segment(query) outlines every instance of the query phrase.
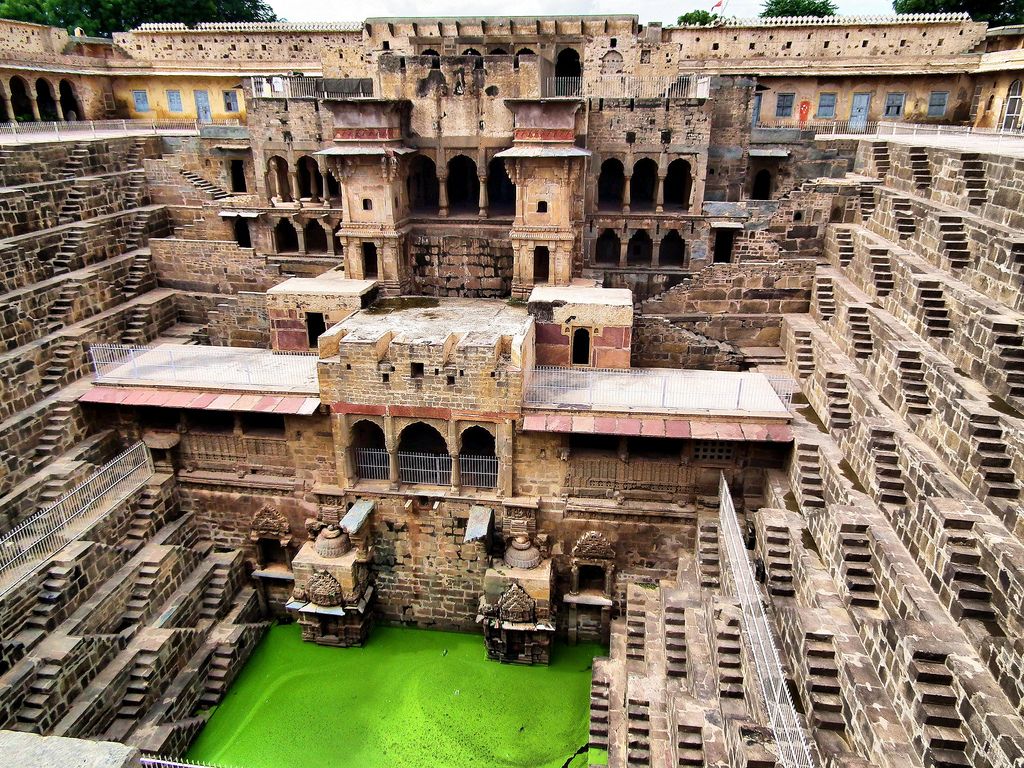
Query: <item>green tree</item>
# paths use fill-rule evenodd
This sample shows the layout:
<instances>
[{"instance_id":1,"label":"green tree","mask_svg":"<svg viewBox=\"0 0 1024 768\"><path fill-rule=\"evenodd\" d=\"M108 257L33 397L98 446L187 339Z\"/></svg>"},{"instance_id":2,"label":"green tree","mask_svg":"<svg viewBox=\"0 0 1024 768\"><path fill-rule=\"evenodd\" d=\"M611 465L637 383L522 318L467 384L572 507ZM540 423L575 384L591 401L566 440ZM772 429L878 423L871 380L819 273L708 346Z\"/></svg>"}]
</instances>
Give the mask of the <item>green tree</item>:
<instances>
[{"instance_id":1,"label":"green tree","mask_svg":"<svg viewBox=\"0 0 1024 768\"><path fill-rule=\"evenodd\" d=\"M767 0L760 15L762 17L814 16L819 17L831 16L837 14L837 5L831 0Z\"/></svg>"},{"instance_id":2,"label":"green tree","mask_svg":"<svg viewBox=\"0 0 1024 768\"><path fill-rule=\"evenodd\" d=\"M679 16L677 20L678 25L712 26L718 23L722 18L718 15L705 10L692 10Z\"/></svg>"},{"instance_id":3,"label":"green tree","mask_svg":"<svg viewBox=\"0 0 1024 768\"><path fill-rule=\"evenodd\" d=\"M147 22L179 22L191 26L204 22L266 22L279 20L273 10L265 0L0 0L0 17L56 26L72 30L79 26L89 35L109 35L113 32L127 30Z\"/></svg>"},{"instance_id":4,"label":"green tree","mask_svg":"<svg viewBox=\"0 0 1024 768\"><path fill-rule=\"evenodd\" d=\"M985 21L992 27L1020 24L1024 23L1024 0L893 0L893 8L898 13L968 13L974 21Z\"/></svg>"}]
</instances>

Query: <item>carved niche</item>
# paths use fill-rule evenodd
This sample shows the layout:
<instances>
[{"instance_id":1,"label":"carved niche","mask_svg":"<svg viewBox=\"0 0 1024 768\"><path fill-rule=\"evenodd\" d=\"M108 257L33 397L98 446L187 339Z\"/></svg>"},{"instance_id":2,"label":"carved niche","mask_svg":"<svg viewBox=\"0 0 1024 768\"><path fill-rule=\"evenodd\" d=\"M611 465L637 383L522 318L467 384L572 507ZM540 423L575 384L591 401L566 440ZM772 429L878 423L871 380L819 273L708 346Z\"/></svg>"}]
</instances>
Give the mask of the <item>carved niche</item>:
<instances>
[{"instance_id":1,"label":"carved niche","mask_svg":"<svg viewBox=\"0 0 1024 768\"><path fill-rule=\"evenodd\" d=\"M342 587L338 581L328 572L324 570L318 570L308 579L305 590L310 602L323 607L335 607L341 605L343 601Z\"/></svg>"},{"instance_id":2,"label":"carved niche","mask_svg":"<svg viewBox=\"0 0 1024 768\"><path fill-rule=\"evenodd\" d=\"M579 560L615 560L615 550L601 532L591 530L583 534L573 547L572 558Z\"/></svg>"},{"instance_id":3,"label":"carved niche","mask_svg":"<svg viewBox=\"0 0 1024 768\"><path fill-rule=\"evenodd\" d=\"M519 584L514 581L499 598L497 604L499 616L503 621L519 623L534 623L536 613L536 603Z\"/></svg>"},{"instance_id":4,"label":"carved niche","mask_svg":"<svg viewBox=\"0 0 1024 768\"><path fill-rule=\"evenodd\" d=\"M254 515L250 529L250 536L253 540L262 538L279 540L284 541L290 539L290 528L287 520L272 504L265 504Z\"/></svg>"}]
</instances>

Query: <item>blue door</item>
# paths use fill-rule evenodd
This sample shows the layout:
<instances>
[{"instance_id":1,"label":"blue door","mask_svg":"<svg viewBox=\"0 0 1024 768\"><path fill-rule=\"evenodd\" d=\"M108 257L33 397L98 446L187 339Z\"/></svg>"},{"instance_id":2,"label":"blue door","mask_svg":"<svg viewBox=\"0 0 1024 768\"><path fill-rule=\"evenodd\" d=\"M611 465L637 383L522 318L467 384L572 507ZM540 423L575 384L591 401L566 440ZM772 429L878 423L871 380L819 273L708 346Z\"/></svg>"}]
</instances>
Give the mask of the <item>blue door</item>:
<instances>
[{"instance_id":1,"label":"blue door","mask_svg":"<svg viewBox=\"0 0 1024 768\"><path fill-rule=\"evenodd\" d=\"M870 107L871 93L855 93L851 107L850 130L862 130L866 127Z\"/></svg>"},{"instance_id":2,"label":"blue door","mask_svg":"<svg viewBox=\"0 0 1024 768\"><path fill-rule=\"evenodd\" d=\"M757 93L753 95L752 125L755 127L759 126L761 113L762 99L762 93Z\"/></svg>"},{"instance_id":3,"label":"blue door","mask_svg":"<svg viewBox=\"0 0 1024 768\"><path fill-rule=\"evenodd\" d=\"M194 90L194 98L196 109L197 118L200 123L208 123L212 122L212 114L208 92L204 90Z\"/></svg>"}]
</instances>

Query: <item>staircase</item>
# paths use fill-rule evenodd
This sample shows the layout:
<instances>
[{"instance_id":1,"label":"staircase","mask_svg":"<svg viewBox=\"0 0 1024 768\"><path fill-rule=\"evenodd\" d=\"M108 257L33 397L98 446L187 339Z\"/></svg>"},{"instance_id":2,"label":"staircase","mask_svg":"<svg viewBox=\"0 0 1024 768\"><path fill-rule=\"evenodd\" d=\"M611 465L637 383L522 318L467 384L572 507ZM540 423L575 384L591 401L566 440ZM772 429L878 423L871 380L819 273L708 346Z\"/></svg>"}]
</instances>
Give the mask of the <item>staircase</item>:
<instances>
[{"instance_id":1,"label":"staircase","mask_svg":"<svg viewBox=\"0 0 1024 768\"><path fill-rule=\"evenodd\" d=\"M687 652L685 612L682 607L666 604L664 608L664 635L667 675L671 678L685 678L687 673Z\"/></svg>"},{"instance_id":2,"label":"staircase","mask_svg":"<svg viewBox=\"0 0 1024 768\"><path fill-rule=\"evenodd\" d=\"M922 147L911 147L908 151L908 155L913 181L918 189L925 189L931 186L932 180L930 164L927 153Z\"/></svg>"},{"instance_id":3,"label":"staircase","mask_svg":"<svg viewBox=\"0 0 1024 768\"><path fill-rule=\"evenodd\" d=\"M82 220L82 215L85 209L84 201L87 197L87 193L77 187L72 187L68 192L58 211L58 224L66 224Z\"/></svg>"},{"instance_id":4,"label":"staircase","mask_svg":"<svg viewBox=\"0 0 1024 768\"><path fill-rule=\"evenodd\" d=\"M947 337L951 334L949 313L945 303L942 287L938 281L927 280L921 282L918 286L918 295L919 303L924 309L924 323L929 335L937 337Z\"/></svg>"},{"instance_id":5,"label":"staircase","mask_svg":"<svg viewBox=\"0 0 1024 768\"><path fill-rule=\"evenodd\" d=\"M677 768L703 768L705 764L703 749L703 739L702 730L699 724L691 724L679 723L677 727Z\"/></svg>"},{"instance_id":6,"label":"staircase","mask_svg":"<svg viewBox=\"0 0 1024 768\"><path fill-rule=\"evenodd\" d=\"M886 178L891 168L891 160L889 155L888 146L885 144L876 143L872 145L872 156L877 177L882 180Z\"/></svg>"},{"instance_id":7,"label":"staircase","mask_svg":"<svg viewBox=\"0 0 1024 768\"><path fill-rule=\"evenodd\" d=\"M791 597L795 595L795 590L793 586L792 555L788 530L782 526L770 525L766 528L764 546L765 562L767 573L767 588L770 594L785 597Z\"/></svg>"},{"instance_id":8,"label":"staircase","mask_svg":"<svg viewBox=\"0 0 1024 768\"><path fill-rule=\"evenodd\" d=\"M872 428L870 437L871 453L874 465L874 472L879 494L879 501L884 504L891 504L903 507L907 502L902 471L899 465L899 456L895 440L895 433L890 429Z\"/></svg>"},{"instance_id":9,"label":"staircase","mask_svg":"<svg viewBox=\"0 0 1024 768\"><path fill-rule=\"evenodd\" d=\"M646 613L642 605L629 604L627 608L626 619L626 659L641 662L645 661Z\"/></svg>"},{"instance_id":10,"label":"staircase","mask_svg":"<svg viewBox=\"0 0 1024 768\"><path fill-rule=\"evenodd\" d=\"M801 506L810 509L823 509L825 505L822 479L820 473L820 466L818 450L814 445L800 444L797 448L797 467L799 475L799 482Z\"/></svg>"},{"instance_id":11,"label":"staircase","mask_svg":"<svg viewBox=\"0 0 1024 768\"><path fill-rule=\"evenodd\" d=\"M846 724L843 712L843 700L835 651L831 635L822 633L808 633L805 637L806 666L808 675L806 684L811 704L811 720L813 725L821 729L841 732L846 730Z\"/></svg>"},{"instance_id":12,"label":"staircase","mask_svg":"<svg viewBox=\"0 0 1024 768\"><path fill-rule=\"evenodd\" d=\"M609 684L607 680L597 677L595 669L595 675L592 680L590 699L590 723L589 746L594 749L608 750L609 718Z\"/></svg>"},{"instance_id":13,"label":"staircase","mask_svg":"<svg viewBox=\"0 0 1024 768\"><path fill-rule=\"evenodd\" d=\"M76 279L72 279L64 283L55 300L50 306L47 315L47 325L51 333L71 323L70 322L76 298L83 293L83 281Z\"/></svg>"},{"instance_id":14,"label":"staircase","mask_svg":"<svg viewBox=\"0 0 1024 768\"><path fill-rule=\"evenodd\" d=\"M940 215L938 219L940 243L940 247L948 259L950 268L954 270L965 268L971 264L972 259L962 217L958 216Z\"/></svg>"},{"instance_id":15,"label":"staircase","mask_svg":"<svg viewBox=\"0 0 1024 768\"><path fill-rule=\"evenodd\" d=\"M894 288L894 281L892 271L892 262L889 250L881 246L871 246L868 253L872 275L872 280L879 298L886 298Z\"/></svg>"},{"instance_id":16,"label":"staircase","mask_svg":"<svg viewBox=\"0 0 1024 768\"><path fill-rule=\"evenodd\" d=\"M964 180L968 206L983 205L987 200L987 193L985 181L985 173L984 162L978 154L964 154L962 158L961 176Z\"/></svg>"},{"instance_id":17,"label":"staircase","mask_svg":"<svg viewBox=\"0 0 1024 768\"><path fill-rule=\"evenodd\" d=\"M35 676L29 686L30 693L25 698L21 709L17 712L13 729L18 731L40 733L43 729L43 721L47 713L49 700L52 695L57 695L61 668L58 664L48 660L44 660L35 670Z\"/></svg>"},{"instance_id":18,"label":"staircase","mask_svg":"<svg viewBox=\"0 0 1024 768\"><path fill-rule=\"evenodd\" d=\"M813 373L815 366L813 347L811 339L811 332L807 330L795 330L794 335L796 345L795 356L794 354L797 372L800 378L805 378Z\"/></svg>"},{"instance_id":19,"label":"staircase","mask_svg":"<svg viewBox=\"0 0 1024 768\"><path fill-rule=\"evenodd\" d=\"M867 307L860 305L849 305L848 310L848 322L854 349L854 356L862 359L871 357L873 350L873 338L868 320Z\"/></svg>"},{"instance_id":20,"label":"staircase","mask_svg":"<svg viewBox=\"0 0 1024 768\"><path fill-rule=\"evenodd\" d=\"M819 316L822 322L826 322L834 316L835 312L835 304L832 279L828 276L818 275L815 278L815 284L814 293Z\"/></svg>"},{"instance_id":21,"label":"staircase","mask_svg":"<svg viewBox=\"0 0 1024 768\"><path fill-rule=\"evenodd\" d=\"M827 401L829 428L839 430L849 428L852 422L852 416L847 383L845 376L840 373L826 372L825 392Z\"/></svg>"},{"instance_id":22,"label":"staircase","mask_svg":"<svg viewBox=\"0 0 1024 768\"><path fill-rule=\"evenodd\" d=\"M868 608L878 608L879 602L876 580L871 565L872 557L867 538L867 527L859 524L844 524L840 530L841 550L844 566L846 584L849 591L851 605Z\"/></svg>"},{"instance_id":23,"label":"staircase","mask_svg":"<svg viewBox=\"0 0 1024 768\"><path fill-rule=\"evenodd\" d=\"M117 718L136 722L142 715L146 707L151 681L154 676L157 654L151 651L143 650L135 656L129 674L129 678L126 691L117 710Z\"/></svg>"},{"instance_id":24,"label":"staircase","mask_svg":"<svg viewBox=\"0 0 1024 768\"><path fill-rule=\"evenodd\" d=\"M896 233L899 240L903 240L908 238L914 234L916 230L916 222L911 204L905 199L901 197L892 197L892 204Z\"/></svg>"},{"instance_id":25,"label":"staircase","mask_svg":"<svg viewBox=\"0 0 1024 768\"><path fill-rule=\"evenodd\" d=\"M651 765L650 738L650 706L648 701L630 696L627 700L627 713L628 719L626 767L631 768L643 768Z\"/></svg>"},{"instance_id":26,"label":"staircase","mask_svg":"<svg viewBox=\"0 0 1024 768\"><path fill-rule=\"evenodd\" d=\"M230 564L222 563L216 563L213 567L210 577L203 592L201 605L199 613L201 618L208 619L215 621L222 617L227 603L228 591L230 587Z\"/></svg>"},{"instance_id":27,"label":"staircase","mask_svg":"<svg viewBox=\"0 0 1024 768\"><path fill-rule=\"evenodd\" d=\"M923 725L923 743L926 753L926 764L939 768L967 768L973 764L966 754L967 742L962 733L961 727L963 723L958 711L958 702L952 676L945 664L946 654L923 651L915 651L909 669L914 697L912 716L915 722Z\"/></svg>"},{"instance_id":28,"label":"staircase","mask_svg":"<svg viewBox=\"0 0 1024 768\"><path fill-rule=\"evenodd\" d=\"M742 667L739 620L735 615L730 616L720 615L715 621L715 643L714 647L715 665L718 671L720 698L744 699L744 681Z\"/></svg>"},{"instance_id":29,"label":"staircase","mask_svg":"<svg viewBox=\"0 0 1024 768\"><path fill-rule=\"evenodd\" d=\"M839 266L844 267L848 266L854 257L854 247L852 233L850 229L835 229L838 246Z\"/></svg>"},{"instance_id":30,"label":"staircase","mask_svg":"<svg viewBox=\"0 0 1024 768\"><path fill-rule=\"evenodd\" d=\"M179 173L196 188L206 194L215 200L219 200L230 197L229 193L223 189L213 184L197 173L182 168Z\"/></svg>"},{"instance_id":31,"label":"staircase","mask_svg":"<svg viewBox=\"0 0 1024 768\"><path fill-rule=\"evenodd\" d=\"M141 346L147 342L148 338L147 328L149 327L149 312L148 307L141 305L135 305L129 311L126 318L125 329L120 338L123 344Z\"/></svg>"},{"instance_id":32,"label":"staircase","mask_svg":"<svg viewBox=\"0 0 1024 768\"><path fill-rule=\"evenodd\" d=\"M138 253L134 257L122 289L125 300L129 300L144 292L144 286L151 281L152 273L152 255L147 251Z\"/></svg>"},{"instance_id":33,"label":"staircase","mask_svg":"<svg viewBox=\"0 0 1024 768\"><path fill-rule=\"evenodd\" d=\"M1001 369L1006 372L1006 377L1009 387L1009 396L1016 398L1024 398L1024 339L1016 322L1006 321L996 319L992 323L992 328L995 333L995 350Z\"/></svg>"},{"instance_id":34,"label":"staircase","mask_svg":"<svg viewBox=\"0 0 1024 768\"><path fill-rule=\"evenodd\" d=\"M73 267L79 258L79 250L82 244L84 235L80 229L66 229L63 233L62 241L51 262L54 276L72 271Z\"/></svg>"},{"instance_id":35,"label":"staircase","mask_svg":"<svg viewBox=\"0 0 1024 768\"><path fill-rule=\"evenodd\" d=\"M721 578L721 557L718 527L716 523L708 522L700 524L697 543L698 549L698 561L700 582L703 589L711 589L716 590L720 588Z\"/></svg>"},{"instance_id":36,"label":"staircase","mask_svg":"<svg viewBox=\"0 0 1024 768\"><path fill-rule=\"evenodd\" d=\"M75 358L78 352L78 345L75 341L61 340L54 346L51 361L44 370L41 378L40 391L43 396L48 396L59 390L64 384L65 380L74 369Z\"/></svg>"},{"instance_id":37,"label":"staircase","mask_svg":"<svg viewBox=\"0 0 1024 768\"><path fill-rule=\"evenodd\" d=\"M992 595L987 574L980 568L981 558L973 532L948 537L945 548L949 556L949 564L944 575L953 596L950 607L951 613L959 618L976 620L986 623L995 623L997 617L992 605Z\"/></svg>"},{"instance_id":38,"label":"staircase","mask_svg":"<svg viewBox=\"0 0 1024 768\"><path fill-rule=\"evenodd\" d=\"M52 631L63 617L61 613L61 608L66 602L67 594L71 585L71 577L74 572L73 566L61 564L51 566L48 570L30 614L26 619L25 628L47 632Z\"/></svg>"},{"instance_id":39,"label":"staircase","mask_svg":"<svg viewBox=\"0 0 1024 768\"><path fill-rule=\"evenodd\" d=\"M896 356L900 384L904 399L907 404L908 413L917 416L926 416L932 412L920 352L912 349L897 349Z\"/></svg>"},{"instance_id":40,"label":"staircase","mask_svg":"<svg viewBox=\"0 0 1024 768\"><path fill-rule=\"evenodd\" d=\"M862 184L859 188L858 193L862 220L867 220L872 214L876 207L875 191L878 185L872 184Z\"/></svg>"},{"instance_id":41,"label":"staircase","mask_svg":"<svg viewBox=\"0 0 1024 768\"><path fill-rule=\"evenodd\" d=\"M147 204L148 200L148 196L146 193L146 181L144 172L141 171L132 173L131 177L125 189L124 196L125 203L124 208L128 210L141 207Z\"/></svg>"},{"instance_id":42,"label":"staircase","mask_svg":"<svg viewBox=\"0 0 1024 768\"><path fill-rule=\"evenodd\" d=\"M993 412L973 412L968 425L969 435L973 450L969 459L982 476L986 492L990 495L1002 498L1015 499L1019 497L1020 491L1011 464L1011 460L1006 451L1006 440L997 414Z\"/></svg>"},{"instance_id":43,"label":"staircase","mask_svg":"<svg viewBox=\"0 0 1024 768\"><path fill-rule=\"evenodd\" d=\"M143 563L136 576L130 596L126 603L123 619L125 624L140 624L148 613L151 607L150 602L159 574L159 566L149 563Z\"/></svg>"},{"instance_id":44,"label":"staircase","mask_svg":"<svg viewBox=\"0 0 1024 768\"><path fill-rule=\"evenodd\" d=\"M133 550L142 546L150 537L159 521L158 508L160 504L160 498L146 487L135 505L132 518L126 536L126 541Z\"/></svg>"},{"instance_id":45,"label":"staircase","mask_svg":"<svg viewBox=\"0 0 1024 768\"><path fill-rule=\"evenodd\" d=\"M145 148L146 140L142 138L137 138L125 156L123 167L132 169L140 167Z\"/></svg>"},{"instance_id":46,"label":"staircase","mask_svg":"<svg viewBox=\"0 0 1024 768\"><path fill-rule=\"evenodd\" d=\"M69 155L68 161L60 175L61 179L70 180L85 174L83 172L86 167L90 154L88 148L82 145L76 145Z\"/></svg>"},{"instance_id":47,"label":"staircase","mask_svg":"<svg viewBox=\"0 0 1024 768\"><path fill-rule=\"evenodd\" d=\"M46 419L41 436L35 447L33 463L34 470L39 470L60 453L64 439L71 432L74 425L74 416L78 406L71 404L60 404L55 407Z\"/></svg>"}]
</instances>

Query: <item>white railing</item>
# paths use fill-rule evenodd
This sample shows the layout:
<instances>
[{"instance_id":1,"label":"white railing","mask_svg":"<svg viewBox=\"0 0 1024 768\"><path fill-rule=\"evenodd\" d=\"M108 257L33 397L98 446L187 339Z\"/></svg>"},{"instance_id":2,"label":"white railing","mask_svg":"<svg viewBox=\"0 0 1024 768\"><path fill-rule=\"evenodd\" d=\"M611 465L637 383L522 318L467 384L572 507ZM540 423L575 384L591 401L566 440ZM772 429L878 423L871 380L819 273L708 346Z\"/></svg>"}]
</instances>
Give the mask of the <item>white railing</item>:
<instances>
[{"instance_id":1,"label":"white railing","mask_svg":"<svg viewBox=\"0 0 1024 768\"><path fill-rule=\"evenodd\" d=\"M498 458L493 456L459 455L460 479L461 485L479 488L493 488L497 487L498 465Z\"/></svg>"},{"instance_id":2,"label":"white railing","mask_svg":"<svg viewBox=\"0 0 1024 768\"><path fill-rule=\"evenodd\" d=\"M123 120L15 122L0 123L0 136L13 136L53 134L59 138L64 136L73 137L81 136L87 138L105 133L140 133L157 135L165 133L182 134L198 133L201 123L196 120L146 120L127 119ZM238 120L233 120L226 124L238 124Z\"/></svg>"},{"instance_id":3,"label":"white railing","mask_svg":"<svg viewBox=\"0 0 1024 768\"><path fill-rule=\"evenodd\" d=\"M360 479L373 480L390 480L390 463L388 451L383 448L355 448L356 474Z\"/></svg>"},{"instance_id":4,"label":"white railing","mask_svg":"<svg viewBox=\"0 0 1024 768\"><path fill-rule=\"evenodd\" d=\"M757 129L802 130L813 131L818 135L851 135L902 136L908 135L919 136L955 136L970 135L988 137L1024 137L1024 125L1010 129L996 128L981 128L968 125L957 125L926 123L917 123L905 121L825 120L821 119L802 121L787 119L785 120L761 120L753 127Z\"/></svg>"},{"instance_id":5,"label":"white railing","mask_svg":"<svg viewBox=\"0 0 1024 768\"><path fill-rule=\"evenodd\" d=\"M747 557L736 513L725 477L723 472L720 476L720 526L725 548L730 583L742 612L742 634L755 667L760 694L777 742L780 760L785 768L814 768L818 763L802 727L789 691L774 635L770 624Z\"/></svg>"},{"instance_id":6,"label":"white railing","mask_svg":"<svg viewBox=\"0 0 1024 768\"><path fill-rule=\"evenodd\" d=\"M318 356L316 352L283 354L263 349L165 344L151 347L110 344L95 344L89 350L96 381L104 383L199 386L220 388L243 387L261 387L271 391L318 392L317 369Z\"/></svg>"},{"instance_id":7,"label":"white railing","mask_svg":"<svg viewBox=\"0 0 1024 768\"><path fill-rule=\"evenodd\" d=\"M452 477L452 457L447 454L442 454L407 452L400 451L398 455L400 480L405 483L433 485L450 485Z\"/></svg>"},{"instance_id":8,"label":"white railing","mask_svg":"<svg viewBox=\"0 0 1024 768\"><path fill-rule=\"evenodd\" d=\"M770 377L758 372L748 373L647 368L643 369L610 369L537 367L528 374L525 401L527 405L602 410L729 412L741 411L778 414L787 414L794 386L792 380L785 377Z\"/></svg>"},{"instance_id":9,"label":"white railing","mask_svg":"<svg viewBox=\"0 0 1024 768\"><path fill-rule=\"evenodd\" d=\"M113 506L141 487L154 473L151 455L145 445L139 441L99 469L85 481L63 496L53 505L21 523L0 539L0 579L11 570L48 558L81 536L89 525L97 520ZM0 595L15 586L15 582L0 588Z\"/></svg>"},{"instance_id":10,"label":"white railing","mask_svg":"<svg viewBox=\"0 0 1024 768\"><path fill-rule=\"evenodd\" d=\"M549 77L544 80L543 97L620 98L649 99L680 98L705 99L710 96L710 76L698 75L672 77L660 76L641 76L618 74L583 77Z\"/></svg>"},{"instance_id":11,"label":"white railing","mask_svg":"<svg viewBox=\"0 0 1024 768\"><path fill-rule=\"evenodd\" d=\"M253 98L322 99L335 99L373 96L373 80L365 78L349 78L327 79L316 77L290 76L251 77L251 90Z\"/></svg>"},{"instance_id":12,"label":"white railing","mask_svg":"<svg viewBox=\"0 0 1024 768\"><path fill-rule=\"evenodd\" d=\"M143 756L139 758L140 764L146 768L218 768L212 764L194 762L183 758L165 758L157 756Z\"/></svg>"},{"instance_id":13,"label":"white railing","mask_svg":"<svg viewBox=\"0 0 1024 768\"><path fill-rule=\"evenodd\" d=\"M876 121L858 120L824 120L820 119L803 121L785 119L787 120L762 120L752 127L756 129L771 130L800 130L813 131L817 134L845 134L876 134L880 123Z\"/></svg>"}]
</instances>

